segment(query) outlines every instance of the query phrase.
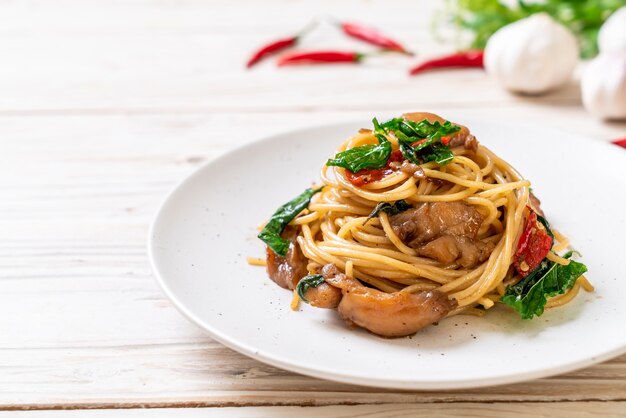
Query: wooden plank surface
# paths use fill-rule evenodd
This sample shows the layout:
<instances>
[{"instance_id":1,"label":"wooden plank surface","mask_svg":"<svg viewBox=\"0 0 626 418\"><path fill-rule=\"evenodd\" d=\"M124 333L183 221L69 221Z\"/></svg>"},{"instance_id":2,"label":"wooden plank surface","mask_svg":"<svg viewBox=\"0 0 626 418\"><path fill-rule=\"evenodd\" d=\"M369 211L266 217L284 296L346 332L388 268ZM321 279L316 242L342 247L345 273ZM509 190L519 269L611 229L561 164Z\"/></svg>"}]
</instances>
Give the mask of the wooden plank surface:
<instances>
[{"instance_id":1,"label":"wooden plank surface","mask_svg":"<svg viewBox=\"0 0 626 418\"><path fill-rule=\"evenodd\" d=\"M332 418L372 417L377 418L415 417L420 418L461 417L499 418L504 416L514 418L533 418L614 417L623 416L626 409L626 402L583 402L561 403L539 403L521 402L519 403L460 403L438 404L415 404L411 405L401 404L319 407L260 407L240 408L236 407L214 408L197 408L137 409L62 411L40 411L0 412L0 418L8 417L23 418L42 418L75 417L98 418L113 416L126 418L161 417L196 418L210 418L214 417L225 418L250 417L259 418L263 417L274 418L316 418L322 416Z\"/></svg>"},{"instance_id":2,"label":"wooden plank surface","mask_svg":"<svg viewBox=\"0 0 626 418\"><path fill-rule=\"evenodd\" d=\"M0 410L36 409L240 406L254 416L290 416L295 409L262 407L272 405L324 405L364 404L355 409L297 409L298 413L316 414L392 416L402 406L415 413L472 411L478 416L497 416L498 412L561 416L581 410L613 417L623 410L626 393L626 356L564 376L493 388L447 392L399 392L344 385L296 375L248 359L216 343L184 319L160 292L149 268L145 247L148 226L160 201L173 186L202 163L257 138L285 130L348 119L370 119L373 114L389 115L407 110L428 109L456 118L481 117L502 121L523 119L604 140L626 135L626 124L596 122L583 111L575 84L544 97L516 97L499 90L481 71L473 70L408 79L405 69L411 61L401 57L374 58L364 67L301 68L277 72L270 63L248 73L241 68L248 52L264 39L296 30L312 17L327 13L377 24L426 55L441 50L430 38L426 20L433 3L403 0L393 3L406 13L391 13L385 1L251 1L124 2L63 0L58 2L0 3L0 93L0 302ZM180 410L181 416L238 416L244 409ZM54 416L55 412L38 411L14 416ZM322 31L318 41L331 44L336 39ZM129 417L148 413L125 409ZM522 406L508 410L508 401ZM107 410L89 412L96 417Z\"/></svg>"}]
</instances>

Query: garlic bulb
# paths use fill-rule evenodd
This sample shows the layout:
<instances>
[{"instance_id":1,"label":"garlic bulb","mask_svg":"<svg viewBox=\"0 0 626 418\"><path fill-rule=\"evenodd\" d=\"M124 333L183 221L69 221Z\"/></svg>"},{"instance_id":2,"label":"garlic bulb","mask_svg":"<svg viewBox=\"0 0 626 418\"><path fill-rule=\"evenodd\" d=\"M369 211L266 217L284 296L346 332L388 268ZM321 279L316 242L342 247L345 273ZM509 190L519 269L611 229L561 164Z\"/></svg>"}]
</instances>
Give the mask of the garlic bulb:
<instances>
[{"instance_id":1,"label":"garlic bulb","mask_svg":"<svg viewBox=\"0 0 626 418\"><path fill-rule=\"evenodd\" d=\"M619 51L626 51L626 5L613 13L605 22L600 29L598 36L598 45L600 52Z\"/></svg>"},{"instance_id":2,"label":"garlic bulb","mask_svg":"<svg viewBox=\"0 0 626 418\"><path fill-rule=\"evenodd\" d=\"M604 52L588 63L581 80L581 85L583 105L593 115L603 119L626 119L626 50L621 52Z\"/></svg>"},{"instance_id":3,"label":"garlic bulb","mask_svg":"<svg viewBox=\"0 0 626 418\"><path fill-rule=\"evenodd\" d=\"M573 71L578 63L579 51L578 45L575 37L569 30L544 13L540 13L518 21L504 27L493 34L488 41L485 49L484 62L486 71L508 89L515 92L535 94L545 92L561 85L570 80Z\"/></svg>"}]
</instances>

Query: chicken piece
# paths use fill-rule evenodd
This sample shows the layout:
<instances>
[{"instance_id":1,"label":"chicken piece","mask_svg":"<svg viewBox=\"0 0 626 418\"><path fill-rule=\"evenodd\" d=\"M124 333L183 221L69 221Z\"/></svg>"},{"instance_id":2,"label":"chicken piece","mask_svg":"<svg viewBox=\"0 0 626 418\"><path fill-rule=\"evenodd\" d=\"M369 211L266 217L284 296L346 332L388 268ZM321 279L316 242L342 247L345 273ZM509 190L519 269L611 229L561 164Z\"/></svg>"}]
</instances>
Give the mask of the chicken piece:
<instances>
[{"instance_id":1,"label":"chicken piece","mask_svg":"<svg viewBox=\"0 0 626 418\"><path fill-rule=\"evenodd\" d=\"M478 146L478 142L473 134L472 135L467 127L454 123L461 128L458 132L452 135L449 144L450 147L464 146L465 148L475 152ZM443 124L446 120L436 114L425 112L414 112L412 113L406 113L402 115L402 118L415 122L420 122L425 119L432 123L437 121Z\"/></svg>"},{"instance_id":2,"label":"chicken piece","mask_svg":"<svg viewBox=\"0 0 626 418\"><path fill-rule=\"evenodd\" d=\"M337 308L342 298L342 293L339 288L332 286L327 283L323 283L314 288L310 288L306 291L305 296L309 303L311 305L318 308L333 309Z\"/></svg>"},{"instance_id":3,"label":"chicken piece","mask_svg":"<svg viewBox=\"0 0 626 418\"><path fill-rule=\"evenodd\" d=\"M358 280L349 278L338 270L335 265L329 264L323 268L322 273L327 283L341 289L342 297L338 307L338 312L349 324L359 326L371 332L384 337L401 337L411 335L432 324L442 319L453 309L457 306L456 301L448 298L446 294L435 290L422 292L414 294L401 292L387 293L362 285Z\"/></svg>"},{"instance_id":4,"label":"chicken piece","mask_svg":"<svg viewBox=\"0 0 626 418\"><path fill-rule=\"evenodd\" d=\"M456 261L465 268L470 268L487 259L493 250L493 243L484 243L476 239L477 234L483 221L483 216L471 206L461 202L437 202L433 203L423 203L413 208L390 217L390 223L394 231L403 242L417 250L418 255L429 257L448 264Z\"/></svg>"},{"instance_id":5,"label":"chicken piece","mask_svg":"<svg viewBox=\"0 0 626 418\"><path fill-rule=\"evenodd\" d=\"M307 267L307 260L300 249L296 239L299 230L295 227L287 226L281 235L285 239L290 241L289 249L285 257L280 256L268 247L266 252L267 270L269 277L277 284L283 288L293 290L300 279L308 274Z\"/></svg>"},{"instance_id":6,"label":"chicken piece","mask_svg":"<svg viewBox=\"0 0 626 418\"><path fill-rule=\"evenodd\" d=\"M410 175L419 180L427 178L422 167L418 165L405 160L398 169L403 172Z\"/></svg>"},{"instance_id":7,"label":"chicken piece","mask_svg":"<svg viewBox=\"0 0 626 418\"><path fill-rule=\"evenodd\" d=\"M390 222L394 231L399 237L403 241L414 247L417 247L442 235L467 236L475 238L484 217L471 206L461 202L436 202L434 203L423 203L413 208L390 217Z\"/></svg>"},{"instance_id":8,"label":"chicken piece","mask_svg":"<svg viewBox=\"0 0 626 418\"><path fill-rule=\"evenodd\" d=\"M471 268L486 260L494 249L493 243L484 243L481 241L462 236L444 235L421 246L416 249L418 255L438 260L443 263L449 264L455 261L465 268Z\"/></svg>"}]
</instances>

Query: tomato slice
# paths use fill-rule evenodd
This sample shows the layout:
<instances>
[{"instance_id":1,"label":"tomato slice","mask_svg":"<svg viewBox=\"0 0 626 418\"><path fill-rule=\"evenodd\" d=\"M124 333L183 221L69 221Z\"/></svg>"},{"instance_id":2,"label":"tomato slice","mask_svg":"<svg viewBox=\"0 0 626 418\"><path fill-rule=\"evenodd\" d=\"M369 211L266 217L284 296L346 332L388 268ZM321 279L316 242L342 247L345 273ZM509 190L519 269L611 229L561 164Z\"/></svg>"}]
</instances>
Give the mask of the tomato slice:
<instances>
[{"instance_id":1,"label":"tomato slice","mask_svg":"<svg viewBox=\"0 0 626 418\"><path fill-rule=\"evenodd\" d=\"M389 159L387 163L387 168L390 168L390 163L395 162L402 162L404 159L404 157L401 151L399 150L397 150L392 152Z\"/></svg>"},{"instance_id":2,"label":"tomato slice","mask_svg":"<svg viewBox=\"0 0 626 418\"><path fill-rule=\"evenodd\" d=\"M537 268L551 249L553 243L553 239L548 232L543 224L538 221L537 214L532 210L526 222L524 230L519 240L517 249L514 258L514 266L520 276L524 277Z\"/></svg>"},{"instance_id":3,"label":"tomato slice","mask_svg":"<svg viewBox=\"0 0 626 418\"><path fill-rule=\"evenodd\" d=\"M353 173L348 170L345 170L345 174L347 179L355 186L360 187L371 182L379 180L383 178L384 174L382 169L363 169Z\"/></svg>"},{"instance_id":4,"label":"tomato slice","mask_svg":"<svg viewBox=\"0 0 626 418\"><path fill-rule=\"evenodd\" d=\"M371 182L380 180L387 175L392 173L393 171L389 165L393 162L400 162L404 160L401 150L397 150L392 152L385 168L381 169L363 169L353 173L348 170L345 170L346 177L354 186L360 187Z\"/></svg>"}]
</instances>

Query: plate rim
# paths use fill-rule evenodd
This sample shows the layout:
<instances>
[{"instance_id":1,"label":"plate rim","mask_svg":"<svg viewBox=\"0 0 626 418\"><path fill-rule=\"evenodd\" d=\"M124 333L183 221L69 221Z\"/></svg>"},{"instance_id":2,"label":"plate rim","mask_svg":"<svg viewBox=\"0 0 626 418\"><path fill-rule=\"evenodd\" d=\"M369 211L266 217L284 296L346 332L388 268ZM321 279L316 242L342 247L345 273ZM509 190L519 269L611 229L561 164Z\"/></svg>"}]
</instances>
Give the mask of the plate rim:
<instances>
[{"instance_id":1,"label":"plate rim","mask_svg":"<svg viewBox=\"0 0 626 418\"><path fill-rule=\"evenodd\" d=\"M148 230L147 251L151 269L159 286L178 311L186 318L199 327L212 338L232 350L263 363L285 370L316 378L365 387L431 391L453 389L468 389L511 384L558 375L582 369L614 358L626 353L626 345L609 350L585 359L535 371L515 373L492 377L476 378L465 378L442 380L419 380L409 379L403 380L374 377L356 377L349 374L320 369L284 360L240 342L219 331L193 313L178 298L168 286L167 281L158 268L155 254L156 248L155 231L164 215L166 206L178 192L211 166L231 157L252 146L286 135L295 135L317 129L342 128L363 123L362 119L351 119L321 124L312 124L293 129L282 130L259 137L245 144L234 148L204 163L178 181L160 202L154 214ZM615 147L608 142L587 138L583 135L559 130L549 125L542 128L557 132L565 133L570 137L575 137L594 142L597 146L611 148ZM489 123L488 119L470 117L469 121ZM519 122L506 121L512 123L519 124Z\"/></svg>"}]
</instances>

